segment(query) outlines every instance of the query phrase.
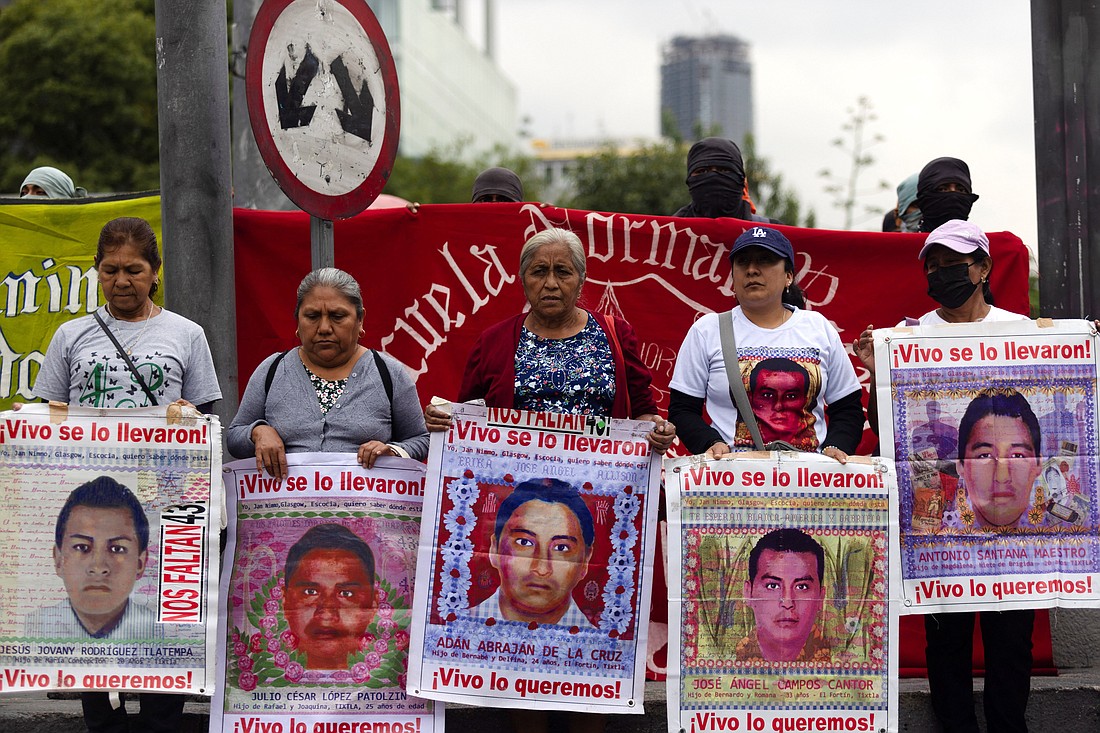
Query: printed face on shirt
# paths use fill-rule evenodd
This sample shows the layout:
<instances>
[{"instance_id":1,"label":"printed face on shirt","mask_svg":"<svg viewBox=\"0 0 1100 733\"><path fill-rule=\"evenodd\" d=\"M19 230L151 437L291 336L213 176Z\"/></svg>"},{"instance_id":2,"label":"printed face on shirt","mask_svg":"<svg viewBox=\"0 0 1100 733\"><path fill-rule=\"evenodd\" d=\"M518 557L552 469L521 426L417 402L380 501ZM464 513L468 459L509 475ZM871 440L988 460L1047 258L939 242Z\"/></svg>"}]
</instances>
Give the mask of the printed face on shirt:
<instances>
[{"instance_id":1,"label":"printed face on shirt","mask_svg":"<svg viewBox=\"0 0 1100 733\"><path fill-rule=\"evenodd\" d=\"M71 510L65 526L61 546L53 549L55 572L63 581L72 606L85 629L94 634L115 624L123 613L134 585L144 572L148 553L141 550L132 514L128 508L103 508L77 505Z\"/></svg>"},{"instance_id":2,"label":"printed face on shirt","mask_svg":"<svg viewBox=\"0 0 1100 733\"><path fill-rule=\"evenodd\" d=\"M1021 418L1002 415L987 415L975 423L968 437L960 467L961 475L979 524L983 526L1003 526L1015 524L1028 509L1033 485L1040 472L1040 461L1028 427Z\"/></svg>"},{"instance_id":3,"label":"printed face on shirt","mask_svg":"<svg viewBox=\"0 0 1100 733\"><path fill-rule=\"evenodd\" d=\"M299 648L306 656L308 669L346 669L348 655L359 650L360 639L376 613L373 583L359 557L347 549L314 549L306 553L286 583L284 613L291 631L299 640Z\"/></svg>"},{"instance_id":4,"label":"printed face on shirt","mask_svg":"<svg viewBox=\"0 0 1100 733\"><path fill-rule=\"evenodd\" d=\"M816 620L823 606L824 594L817 567L817 558L811 552L784 552L766 549L759 556L756 577L745 583L745 598L754 615L758 640L763 657L769 661L793 661L798 658L811 634Z\"/></svg>"},{"instance_id":5,"label":"printed face on shirt","mask_svg":"<svg viewBox=\"0 0 1100 733\"><path fill-rule=\"evenodd\" d=\"M805 369L790 360L772 359L761 363L754 369L750 378L750 403L760 426L764 441L779 440L793 441L803 430L806 420L809 386L809 376ZM778 367L789 366L790 371Z\"/></svg>"},{"instance_id":6,"label":"printed face on shirt","mask_svg":"<svg viewBox=\"0 0 1100 733\"><path fill-rule=\"evenodd\" d=\"M490 548L490 563L500 574L500 609L506 620L556 624L570 607L572 590L587 573L592 550L584 542L580 520L566 504L531 500L517 507L502 528L499 541L494 536Z\"/></svg>"},{"instance_id":7,"label":"printed face on shirt","mask_svg":"<svg viewBox=\"0 0 1100 733\"><path fill-rule=\"evenodd\" d=\"M523 284L525 295L530 304L532 312L538 317L552 320L570 314L574 308L578 299L583 281L575 266L568 246L562 243L548 243L538 248L523 274Z\"/></svg>"},{"instance_id":8,"label":"printed face on shirt","mask_svg":"<svg viewBox=\"0 0 1100 733\"><path fill-rule=\"evenodd\" d=\"M298 311L298 326L297 333L308 360L318 366L332 368L344 365L357 353L363 322L352 302L335 288L327 286L315 286L303 299Z\"/></svg>"}]
</instances>

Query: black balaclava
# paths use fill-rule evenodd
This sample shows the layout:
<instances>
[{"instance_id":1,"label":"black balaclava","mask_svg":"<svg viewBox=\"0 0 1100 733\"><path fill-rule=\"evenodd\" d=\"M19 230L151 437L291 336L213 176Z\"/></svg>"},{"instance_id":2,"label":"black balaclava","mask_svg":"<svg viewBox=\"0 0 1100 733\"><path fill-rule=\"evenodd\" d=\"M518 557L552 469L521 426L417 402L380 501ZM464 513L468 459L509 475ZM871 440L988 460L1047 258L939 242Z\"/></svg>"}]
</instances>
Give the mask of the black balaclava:
<instances>
[{"instance_id":1,"label":"black balaclava","mask_svg":"<svg viewBox=\"0 0 1100 733\"><path fill-rule=\"evenodd\" d=\"M730 140L716 137L709 137L695 143L689 150L687 161L688 176L686 181L691 197L695 216L711 218L730 217L749 220L752 212L750 203L744 199L745 189L745 173L742 155L737 145ZM702 166L718 166L730 168L732 172L708 172L692 177L691 172Z\"/></svg>"},{"instance_id":2,"label":"black balaclava","mask_svg":"<svg viewBox=\"0 0 1100 733\"><path fill-rule=\"evenodd\" d=\"M962 184L968 192L973 191L969 168L965 162L957 158L943 157L929 162L919 173L916 202L922 214L921 232L930 232L952 219L967 220L973 205L979 198L976 194L959 192L939 192L935 190L939 185L950 182Z\"/></svg>"},{"instance_id":3,"label":"black balaclava","mask_svg":"<svg viewBox=\"0 0 1100 733\"><path fill-rule=\"evenodd\" d=\"M523 189L522 184L517 174L509 169L500 167L494 167L481 172L474 181L472 191L471 202L477 203L481 197L488 195L497 195L506 197L512 202L523 202Z\"/></svg>"}]
</instances>

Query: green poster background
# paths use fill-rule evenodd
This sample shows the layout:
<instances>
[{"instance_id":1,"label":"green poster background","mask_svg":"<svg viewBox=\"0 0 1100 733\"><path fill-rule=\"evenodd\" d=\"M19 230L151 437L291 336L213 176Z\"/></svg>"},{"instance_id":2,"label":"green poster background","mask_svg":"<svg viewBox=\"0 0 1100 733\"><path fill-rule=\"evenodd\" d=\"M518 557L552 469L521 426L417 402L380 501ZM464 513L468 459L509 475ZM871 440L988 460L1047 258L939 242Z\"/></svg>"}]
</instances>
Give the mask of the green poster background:
<instances>
[{"instance_id":1,"label":"green poster background","mask_svg":"<svg viewBox=\"0 0 1100 733\"><path fill-rule=\"evenodd\" d=\"M128 196L28 203L16 199L0 200L0 303L4 311L0 322L0 409L8 409L13 401L30 401L32 387L52 335L62 322L90 314L101 302L93 261L100 230L107 221L120 216L136 216L149 221L162 247L160 195L137 194ZM163 286L155 298L159 304L163 302Z\"/></svg>"}]
</instances>

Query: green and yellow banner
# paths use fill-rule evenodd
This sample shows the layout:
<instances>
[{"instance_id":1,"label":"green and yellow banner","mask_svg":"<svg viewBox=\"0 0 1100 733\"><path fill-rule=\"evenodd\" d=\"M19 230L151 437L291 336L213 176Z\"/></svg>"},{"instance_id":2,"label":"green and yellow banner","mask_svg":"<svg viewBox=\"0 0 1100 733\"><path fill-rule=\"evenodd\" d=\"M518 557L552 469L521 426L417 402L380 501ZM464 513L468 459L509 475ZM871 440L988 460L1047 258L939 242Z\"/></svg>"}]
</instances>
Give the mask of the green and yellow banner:
<instances>
[{"instance_id":1,"label":"green and yellow banner","mask_svg":"<svg viewBox=\"0 0 1100 733\"><path fill-rule=\"evenodd\" d=\"M160 239L161 231L160 195L139 194L125 197L94 198L75 201L0 201L0 301L3 317L0 321L0 409L8 409L12 402L31 400L31 390L53 333L66 320L90 314L102 302L93 261L100 230L107 221L120 216L133 216L147 219ZM160 302L164 294L158 292L156 300Z\"/></svg>"}]
</instances>

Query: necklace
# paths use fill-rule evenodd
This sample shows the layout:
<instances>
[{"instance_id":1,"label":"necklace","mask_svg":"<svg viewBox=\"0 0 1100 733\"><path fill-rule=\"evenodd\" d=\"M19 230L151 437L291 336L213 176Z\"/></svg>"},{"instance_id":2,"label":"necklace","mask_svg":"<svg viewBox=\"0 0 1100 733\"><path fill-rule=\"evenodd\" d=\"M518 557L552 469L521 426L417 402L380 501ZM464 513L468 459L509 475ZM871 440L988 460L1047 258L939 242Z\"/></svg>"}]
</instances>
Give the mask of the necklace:
<instances>
[{"instance_id":1,"label":"necklace","mask_svg":"<svg viewBox=\"0 0 1100 733\"><path fill-rule=\"evenodd\" d=\"M150 300L149 308L143 321L143 325L136 335L132 337L129 341L124 344L124 349L127 355L132 355L133 349L144 333L154 310L154 304ZM109 303L106 303L106 309L109 315L117 322L123 322L113 315ZM121 336L121 334L116 329L116 335Z\"/></svg>"}]
</instances>

